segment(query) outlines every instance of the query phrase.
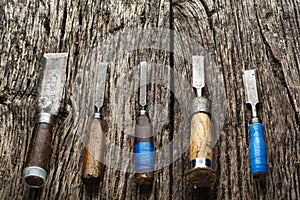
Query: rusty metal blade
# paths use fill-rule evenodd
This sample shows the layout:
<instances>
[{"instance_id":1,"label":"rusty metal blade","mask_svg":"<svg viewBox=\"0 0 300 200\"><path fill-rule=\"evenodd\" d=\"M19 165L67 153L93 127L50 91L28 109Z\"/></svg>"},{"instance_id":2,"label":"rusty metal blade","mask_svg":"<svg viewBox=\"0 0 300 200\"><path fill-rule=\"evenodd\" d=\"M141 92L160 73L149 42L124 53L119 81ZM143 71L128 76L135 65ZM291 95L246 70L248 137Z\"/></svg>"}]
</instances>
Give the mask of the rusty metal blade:
<instances>
[{"instance_id":1,"label":"rusty metal blade","mask_svg":"<svg viewBox=\"0 0 300 200\"><path fill-rule=\"evenodd\" d=\"M66 79L66 70L68 57L68 53L48 53L44 55L44 66L42 74L41 84L39 90L37 104L37 112L46 112L53 115L57 115L58 113L62 98L64 86Z\"/></svg>"}]
</instances>

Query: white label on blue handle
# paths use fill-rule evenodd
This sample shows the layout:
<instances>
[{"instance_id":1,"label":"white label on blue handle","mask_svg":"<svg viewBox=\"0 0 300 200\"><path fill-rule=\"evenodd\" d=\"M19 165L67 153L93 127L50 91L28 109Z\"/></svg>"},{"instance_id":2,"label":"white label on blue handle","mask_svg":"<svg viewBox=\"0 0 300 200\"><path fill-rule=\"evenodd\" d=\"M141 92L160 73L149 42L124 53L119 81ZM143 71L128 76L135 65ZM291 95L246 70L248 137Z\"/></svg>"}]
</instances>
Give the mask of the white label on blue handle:
<instances>
[{"instance_id":1,"label":"white label on blue handle","mask_svg":"<svg viewBox=\"0 0 300 200\"><path fill-rule=\"evenodd\" d=\"M250 131L249 129L250 135L250 143L249 147L250 149L250 161L251 171L252 175L259 172L263 173L267 173L267 167L266 150L266 146L264 140L264 126L260 123L255 123L250 126Z\"/></svg>"},{"instance_id":2,"label":"white label on blue handle","mask_svg":"<svg viewBox=\"0 0 300 200\"><path fill-rule=\"evenodd\" d=\"M135 144L135 166L136 172L148 170L146 171L153 171L154 167L153 156L153 143L151 142L139 142Z\"/></svg>"}]
</instances>

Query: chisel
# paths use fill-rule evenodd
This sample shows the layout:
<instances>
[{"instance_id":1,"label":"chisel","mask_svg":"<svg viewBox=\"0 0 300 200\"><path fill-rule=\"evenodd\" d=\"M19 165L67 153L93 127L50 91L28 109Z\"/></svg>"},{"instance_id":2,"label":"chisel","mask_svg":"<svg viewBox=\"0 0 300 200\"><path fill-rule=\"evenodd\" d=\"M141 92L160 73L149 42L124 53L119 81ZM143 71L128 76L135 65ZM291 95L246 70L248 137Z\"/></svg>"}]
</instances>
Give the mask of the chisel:
<instances>
[{"instance_id":1,"label":"chisel","mask_svg":"<svg viewBox=\"0 0 300 200\"><path fill-rule=\"evenodd\" d=\"M255 74L255 70L243 70L243 78L245 90L246 103L251 105L252 111L252 118L250 122L249 132L250 134L250 142L249 146L250 152L250 162L251 172L254 178L260 180L265 179L267 171L266 148L264 140L264 127L257 115L256 106L259 102Z\"/></svg>"},{"instance_id":2,"label":"chisel","mask_svg":"<svg viewBox=\"0 0 300 200\"><path fill-rule=\"evenodd\" d=\"M152 125L150 119L146 110L147 84L147 63L144 61L140 63L140 83L139 98L139 102L141 109L137 118L135 128L135 174L134 178L136 183L141 184L151 184L153 180L154 161L153 160L153 144L152 129Z\"/></svg>"},{"instance_id":3,"label":"chisel","mask_svg":"<svg viewBox=\"0 0 300 200\"><path fill-rule=\"evenodd\" d=\"M55 118L58 114L63 94L63 91L66 78L66 69L68 58L68 53L49 53L44 55L44 66L37 100L36 113L35 126L33 130L33 138L27 159L26 167L23 171L23 180L24 184L30 187L35 188L40 188L45 184L47 171L47 167L50 157L51 146L52 138L52 127L53 127Z\"/></svg>"},{"instance_id":4,"label":"chisel","mask_svg":"<svg viewBox=\"0 0 300 200\"><path fill-rule=\"evenodd\" d=\"M103 117L101 113L101 108L103 107L104 103L105 88L107 69L108 63L100 62L97 74L96 90L95 103L94 102L95 109L94 114L88 126L85 142L84 149L83 159L82 174L82 179L85 184L98 184L101 180L103 176L103 167L104 169L103 159L105 148L105 141L104 124Z\"/></svg>"},{"instance_id":5,"label":"chisel","mask_svg":"<svg viewBox=\"0 0 300 200\"><path fill-rule=\"evenodd\" d=\"M193 99L191 107L191 118L190 141L190 156L189 169L186 175L187 180L195 189L198 187L208 187L212 186L215 182L217 177L215 172L212 166L213 152L211 148L212 137L211 133L210 124L211 123L210 116L211 104L209 100L203 96L203 89L205 86L205 56L192 56L193 73L192 78L192 85L196 92L196 97Z\"/></svg>"}]
</instances>

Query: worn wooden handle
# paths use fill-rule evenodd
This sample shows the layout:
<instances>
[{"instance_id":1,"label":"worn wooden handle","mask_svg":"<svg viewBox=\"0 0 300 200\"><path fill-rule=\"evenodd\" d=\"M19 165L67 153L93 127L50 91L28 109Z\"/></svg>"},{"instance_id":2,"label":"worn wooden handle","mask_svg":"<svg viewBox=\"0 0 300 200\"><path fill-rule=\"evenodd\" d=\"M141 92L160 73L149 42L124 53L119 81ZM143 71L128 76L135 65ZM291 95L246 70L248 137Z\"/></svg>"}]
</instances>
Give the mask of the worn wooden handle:
<instances>
[{"instance_id":1,"label":"worn wooden handle","mask_svg":"<svg viewBox=\"0 0 300 200\"><path fill-rule=\"evenodd\" d=\"M211 147L211 141L212 135L211 137L210 122L210 117L209 115L205 113L199 112L200 113L195 113L192 117L191 121L191 125L190 146L190 161L191 161L197 158L206 158L210 160L214 159L213 158L213 153Z\"/></svg>"},{"instance_id":2,"label":"worn wooden handle","mask_svg":"<svg viewBox=\"0 0 300 200\"><path fill-rule=\"evenodd\" d=\"M153 156L153 147L152 126L149 117L146 115L142 115L137 118L137 120L135 130L135 168L136 171L135 176L135 182L139 184L151 184L153 180L154 161Z\"/></svg>"},{"instance_id":3,"label":"worn wooden handle","mask_svg":"<svg viewBox=\"0 0 300 200\"><path fill-rule=\"evenodd\" d=\"M104 124L103 120L93 118L95 119L92 119L89 125L85 141L83 160L82 175L82 179L85 184L96 184L100 182L103 176L103 169L104 167L103 160L105 148L105 141Z\"/></svg>"},{"instance_id":4,"label":"worn wooden handle","mask_svg":"<svg viewBox=\"0 0 300 200\"><path fill-rule=\"evenodd\" d=\"M37 188L41 187L44 185L46 178L46 173L48 164L50 157L51 144L52 136L52 127L50 124L42 122L43 123L37 123L34 128L33 133L33 139L27 160L26 168L24 170L24 178L25 184L26 184L30 187Z\"/></svg>"},{"instance_id":5,"label":"worn wooden handle","mask_svg":"<svg viewBox=\"0 0 300 200\"><path fill-rule=\"evenodd\" d=\"M187 181L195 187L193 188L202 187L208 187L212 186L215 182L217 177L215 172L212 167L213 153L211 147L211 141L212 135L211 137L210 122L210 117L207 113L199 112L192 115L191 126L190 149L190 160L189 169L186 175Z\"/></svg>"}]
</instances>

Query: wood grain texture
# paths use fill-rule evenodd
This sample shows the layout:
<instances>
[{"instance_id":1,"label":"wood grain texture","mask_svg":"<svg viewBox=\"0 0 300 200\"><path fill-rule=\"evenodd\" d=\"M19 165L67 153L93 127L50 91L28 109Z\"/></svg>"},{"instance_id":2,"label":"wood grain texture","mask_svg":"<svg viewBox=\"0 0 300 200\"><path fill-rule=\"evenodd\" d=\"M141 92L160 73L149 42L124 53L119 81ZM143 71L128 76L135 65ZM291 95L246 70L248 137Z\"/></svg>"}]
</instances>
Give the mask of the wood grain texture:
<instances>
[{"instance_id":1,"label":"wood grain texture","mask_svg":"<svg viewBox=\"0 0 300 200\"><path fill-rule=\"evenodd\" d=\"M212 137L211 132L211 123L210 116L206 113L199 112L193 114L191 118L190 142L190 155L189 170L186 175L187 180L195 189L198 187L202 188L207 187L212 187L216 181L216 173L213 169L201 166L202 167L191 166L191 161L195 161L195 159L199 158L203 159L203 158L207 159L211 161L213 160L213 152L211 148Z\"/></svg>"},{"instance_id":2,"label":"wood grain texture","mask_svg":"<svg viewBox=\"0 0 300 200\"><path fill-rule=\"evenodd\" d=\"M195 41L201 44L211 57L224 80L227 102L226 120L218 142L214 149L214 165L218 178L216 185L210 190L199 190L191 191L184 182L179 186L174 188L173 192L178 198L185 197L190 199L299 199L299 153L299 110L299 47L299 1L273 1L269 0L259 1L204 1L200 0L186 1L173 1L174 29L190 37ZM268 173L266 182L262 183L257 182L251 177L249 161L249 138L248 129L251 112L245 104L245 95L241 72L243 68L248 69L257 69L258 75L258 87L261 104L258 110L258 114L262 119L266 128L265 137L267 149ZM179 56L175 56L174 60L176 68L184 73L186 77L190 77L191 65L183 61ZM191 44L185 44L181 42L175 43L175 52L183 52L190 57L195 52L186 50ZM174 182L179 182L184 175L184 170L181 176L176 174ZM174 169L180 169L182 162L178 162Z\"/></svg>"},{"instance_id":3,"label":"wood grain texture","mask_svg":"<svg viewBox=\"0 0 300 200\"><path fill-rule=\"evenodd\" d=\"M300 193L300 155L300 127L300 87L300 41L299 0L228 1L221 0L213 1L198 0L146 1L137 0L121 1L114 0L104 1L88 0L72 1L5 1L0 2L0 166L0 199L300 199ZM147 29L151 27L173 29L187 35L204 47L214 61L225 84L227 114L223 130L220 134L219 141L214 149L214 165L219 179L213 188L193 190L187 183L184 177L188 168L189 156L186 152L173 163L155 172L153 185L149 187L139 187L132 182L132 174L109 167L105 168L103 182L96 188L85 188L80 178L82 162L82 151L87 123L93 112L95 69L95 61L102 60L109 62L109 66L103 115L105 120L106 137L115 145L129 152L133 150L134 138L129 134L134 132L134 121L138 110L137 91L138 83L118 85L119 80L143 60L166 65L175 68L186 80L191 81L191 62L177 55L183 55L188 59L195 52L188 50L194 43L171 38L170 47L174 53L168 51L148 48L126 51L121 51L132 45L143 46L138 38L120 39L122 35L133 28ZM39 191L29 189L21 184L21 177L32 136L32 130L34 126L35 100L41 69L40 63L42 55L47 52L68 52L69 56L64 97L57 123L53 129L52 144L52 152L49 165L49 175L45 187ZM245 103L241 71L244 65L245 69L256 68L258 73L258 88L260 92L261 104L258 113L266 128L265 134L269 169L265 184L256 182L251 178L249 162L249 151L248 128L251 114ZM150 85L147 99L150 117L155 132L154 143L156 149L161 148L170 143L178 135L176 131L180 122L180 108L176 99L167 88L156 85ZM160 160L172 160L172 156L179 152L189 151L176 144L170 154L159 157ZM157 38L167 42L170 35L159 34L140 36L150 42ZM124 168L130 168L130 161L122 160L120 156L108 151L106 154L119 161ZM172 80L172 74L168 70L167 84L173 87L176 94L180 94L176 80ZM90 60L93 50L98 46L103 47L97 58ZM162 68L152 73L151 78L158 73L164 73ZM116 115L121 112L123 117L121 121ZM108 166L115 164L112 160L108 160ZM190 140L182 136L182 143ZM158 109L157 104L163 104L162 109ZM124 104L124 99L129 99L128 103Z\"/></svg>"},{"instance_id":4,"label":"wood grain texture","mask_svg":"<svg viewBox=\"0 0 300 200\"><path fill-rule=\"evenodd\" d=\"M52 131L52 127L50 124L44 123L39 123L37 124L36 124L33 130L33 135L34 135L32 143L31 143L33 148L31 150L28 155L26 167L35 166L42 168L47 172L47 168L50 156L51 148Z\"/></svg>"},{"instance_id":5,"label":"wood grain texture","mask_svg":"<svg viewBox=\"0 0 300 200\"><path fill-rule=\"evenodd\" d=\"M128 44L136 45L139 38L126 43L120 41L117 32L121 35L134 28L161 27L169 27L169 11L170 3L165 1L115 1L101 1L90 0L86 1L57 1L21 2L17 1L1 2L0 16L1 38L1 83L0 89L1 97L1 198L22 199L122 199L130 198L135 199L165 199L169 196L168 187L161 187L169 184L169 169L165 168L156 172L156 180L151 188L138 187L132 181L132 174L119 171L111 167L107 167L104 172L103 183L97 188L88 188L84 187L80 177L81 172L84 137L88 120L92 115L94 94L95 68L93 64L89 65L88 58L92 53L94 47L101 46L103 41L107 41L107 48L101 50L102 58L98 59L110 62L110 67L108 77L104 111L103 112L107 137L117 146L128 151L133 151L133 145L134 123L137 110L136 93L129 94L131 98L128 104L124 105L124 91L130 87L129 83L120 87L116 93L117 79L136 66L143 59L154 63L169 64L169 52L163 51L142 49L125 52L120 51ZM41 191L32 191L22 185L20 177L24 164L24 160L28 152L28 146L32 136L36 90L41 72L39 62L44 52L69 52L67 75L63 104L58 117L58 122L53 130L52 152L49 167L49 174L46 185ZM158 103L164 103L166 108L164 112L168 113L168 105L169 93L167 89L153 85L150 89L148 97L149 107ZM169 131L165 121L159 122L165 124L155 137L156 144L162 146L169 141ZM112 112L116 113L115 109L119 109L126 122L133 122L122 125L116 124L116 115L112 116ZM121 160L119 155L107 152L113 158L110 162ZM149 115L153 118L160 114L154 110ZM156 35L149 39L163 37ZM118 108L115 102L122 102ZM134 90L138 86L133 84Z\"/></svg>"},{"instance_id":6,"label":"wood grain texture","mask_svg":"<svg viewBox=\"0 0 300 200\"><path fill-rule=\"evenodd\" d=\"M213 153L211 147L210 149L211 143L211 139L210 122L210 118L208 114L204 113L196 113L192 116L191 120L191 124L190 143L190 161L194 160L196 158L206 158L212 160L213 160Z\"/></svg>"},{"instance_id":7,"label":"wood grain texture","mask_svg":"<svg viewBox=\"0 0 300 200\"><path fill-rule=\"evenodd\" d=\"M103 168L104 170L103 160L105 148L105 142L104 121L101 119L95 119L97 118L90 120L86 135L83 156L82 173L81 177L82 177L84 183L89 184L98 184L101 180L103 177Z\"/></svg>"}]
</instances>

